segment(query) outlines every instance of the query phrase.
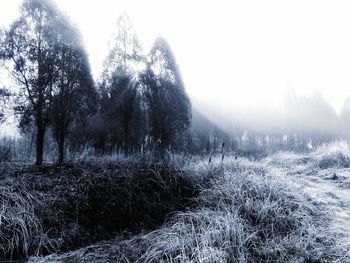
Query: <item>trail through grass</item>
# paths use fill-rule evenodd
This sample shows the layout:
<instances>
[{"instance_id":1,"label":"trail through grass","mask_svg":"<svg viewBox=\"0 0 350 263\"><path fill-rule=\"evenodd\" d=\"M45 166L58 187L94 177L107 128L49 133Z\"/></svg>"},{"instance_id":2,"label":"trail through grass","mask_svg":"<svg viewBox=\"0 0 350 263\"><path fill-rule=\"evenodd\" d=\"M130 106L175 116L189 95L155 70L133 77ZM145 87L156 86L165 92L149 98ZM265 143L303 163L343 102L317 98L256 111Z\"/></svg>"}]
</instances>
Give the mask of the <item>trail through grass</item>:
<instances>
[{"instance_id":1,"label":"trail through grass","mask_svg":"<svg viewBox=\"0 0 350 263\"><path fill-rule=\"evenodd\" d=\"M333 232L337 233L337 237L335 240L337 244L347 255L348 260L350 260L350 172L349 165L350 155L348 145L344 143L340 144L337 143L321 147L314 152L307 156L289 153L280 153L266 158L263 162L271 171L271 175L301 191L308 195L314 200L328 209L331 215L330 228Z\"/></svg>"}]
</instances>

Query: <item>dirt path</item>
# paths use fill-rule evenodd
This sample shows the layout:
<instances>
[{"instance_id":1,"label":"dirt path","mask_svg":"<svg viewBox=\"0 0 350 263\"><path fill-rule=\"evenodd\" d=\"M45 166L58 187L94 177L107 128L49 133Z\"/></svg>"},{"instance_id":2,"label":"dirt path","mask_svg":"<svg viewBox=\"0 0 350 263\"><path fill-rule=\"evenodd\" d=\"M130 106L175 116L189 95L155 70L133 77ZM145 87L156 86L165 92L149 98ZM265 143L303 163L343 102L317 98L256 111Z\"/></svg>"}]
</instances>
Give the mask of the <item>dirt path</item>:
<instances>
[{"instance_id":1,"label":"dirt path","mask_svg":"<svg viewBox=\"0 0 350 263\"><path fill-rule=\"evenodd\" d=\"M282 167L270 166L270 175L276 177L281 177L281 180L299 189L330 209L332 216L332 220L331 225L332 229L341 235L341 238L337 240L343 246L345 251L348 251L349 257L350 255L349 247L350 249L350 189L346 189L340 188L331 178L321 178L316 175L294 174L290 174L290 169L287 167Z\"/></svg>"}]
</instances>

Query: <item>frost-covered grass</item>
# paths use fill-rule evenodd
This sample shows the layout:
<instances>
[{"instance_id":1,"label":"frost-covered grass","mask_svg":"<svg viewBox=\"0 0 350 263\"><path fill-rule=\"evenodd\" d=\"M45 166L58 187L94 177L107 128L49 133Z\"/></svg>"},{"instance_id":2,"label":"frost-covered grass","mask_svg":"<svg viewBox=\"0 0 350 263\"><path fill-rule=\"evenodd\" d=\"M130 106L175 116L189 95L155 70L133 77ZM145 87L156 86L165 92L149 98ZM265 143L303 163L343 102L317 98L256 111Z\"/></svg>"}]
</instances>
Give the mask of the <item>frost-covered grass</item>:
<instances>
[{"instance_id":1,"label":"frost-covered grass","mask_svg":"<svg viewBox=\"0 0 350 263\"><path fill-rule=\"evenodd\" d=\"M136 233L146 229L154 229L163 223L167 215L174 211L181 211L190 205L191 198L197 194L197 178L169 163L151 162L147 160L124 160L115 161L101 159L97 161L81 162L61 167L53 165L43 167L39 169L34 166L12 166L7 164L2 170L0 182L0 259L22 259L30 255L42 255L53 252L64 251L81 247L103 239L109 239L123 231Z\"/></svg>"},{"instance_id":2,"label":"frost-covered grass","mask_svg":"<svg viewBox=\"0 0 350 263\"><path fill-rule=\"evenodd\" d=\"M270 165L276 165L282 167L290 168L292 165L293 167L300 166L304 166L308 168L318 169L339 168L350 168L350 147L348 142L344 141L339 141L331 143L325 144L319 146L309 153L282 152L278 152L264 159Z\"/></svg>"},{"instance_id":3,"label":"frost-covered grass","mask_svg":"<svg viewBox=\"0 0 350 263\"><path fill-rule=\"evenodd\" d=\"M31 258L30 262L336 262L345 262L343 254L334 241L336 236L329 228L329 216L327 208L294 189L270 176L269 171L265 165L243 159L237 161L232 158L226 158L222 163L220 156L212 158L210 165L206 160L195 159L191 164L186 164L186 175L197 180L197 188L201 189L198 195L186 210L169 215L167 222L157 229L138 234L134 237L124 237L119 236L114 239L62 254L55 254L42 258ZM207 179L201 181L197 179L200 173Z\"/></svg>"},{"instance_id":4,"label":"frost-covered grass","mask_svg":"<svg viewBox=\"0 0 350 263\"><path fill-rule=\"evenodd\" d=\"M273 262L303 262L308 261L326 260L332 257L331 241L327 236L327 231L318 224L327 218L321 213L303 197L291 192L282 185L248 173L249 174L228 174L224 179L214 182L213 186L203 191L197 199L197 208L187 212L178 214L169 221L165 226L142 237L147 248L138 259L139 262L159 262L164 259L168 262Z\"/></svg>"},{"instance_id":5,"label":"frost-covered grass","mask_svg":"<svg viewBox=\"0 0 350 263\"><path fill-rule=\"evenodd\" d=\"M262 160L265 167L274 169L275 168L284 170L283 172L291 176L309 177L314 180L319 179L326 180L327 184L336 186L343 189L350 189L350 146L348 141L338 141L332 143L321 145L309 153L279 152L269 156Z\"/></svg>"},{"instance_id":6,"label":"frost-covered grass","mask_svg":"<svg viewBox=\"0 0 350 263\"><path fill-rule=\"evenodd\" d=\"M329 226L332 218L326 203L316 201L274 175L278 170L271 172L274 167L279 167L291 172L326 171L333 168L320 169L321 160L333 160L338 154L347 155L346 149L329 145L309 154L279 153L260 161L250 161L246 159L219 155L210 157L170 155L162 162L150 155L134 156L86 157L63 167L49 165L39 169L34 166L7 163L1 167L0 184L0 258L24 259L31 255L30 262L337 262L346 262L345 254L346 246L339 247L338 234Z\"/></svg>"},{"instance_id":7,"label":"frost-covered grass","mask_svg":"<svg viewBox=\"0 0 350 263\"><path fill-rule=\"evenodd\" d=\"M39 193L30 190L16 180L10 179L1 183L0 188L0 258L20 258L35 254L40 255L43 251L48 252L57 251L58 246L57 242L60 240L51 240L46 234L43 228L42 222L38 213L38 210L47 208L44 196Z\"/></svg>"},{"instance_id":8,"label":"frost-covered grass","mask_svg":"<svg viewBox=\"0 0 350 263\"><path fill-rule=\"evenodd\" d=\"M350 152L349 143L342 141L344 142L340 142L332 143L320 146L314 151L310 154L311 157L319 167L319 168L324 169L334 167L345 168L349 168L350 166Z\"/></svg>"}]
</instances>

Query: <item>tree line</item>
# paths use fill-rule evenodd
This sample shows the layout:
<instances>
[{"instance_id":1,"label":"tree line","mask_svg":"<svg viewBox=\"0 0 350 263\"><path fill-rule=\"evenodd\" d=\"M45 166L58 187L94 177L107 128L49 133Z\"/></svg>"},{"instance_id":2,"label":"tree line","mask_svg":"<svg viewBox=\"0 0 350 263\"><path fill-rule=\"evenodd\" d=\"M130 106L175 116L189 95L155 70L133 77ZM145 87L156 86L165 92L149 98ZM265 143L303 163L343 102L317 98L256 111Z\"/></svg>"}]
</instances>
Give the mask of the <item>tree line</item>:
<instances>
[{"instance_id":1,"label":"tree line","mask_svg":"<svg viewBox=\"0 0 350 263\"><path fill-rule=\"evenodd\" d=\"M210 116L210 113L215 111L208 107L206 114L212 120L216 120L216 126L213 123L205 125L210 129L198 126L198 113L194 114L193 123L193 127L196 131L197 136L195 137L201 149L211 149L205 152L220 151L221 143L226 142L226 149L250 154L263 153L261 154L282 150L306 151L325 143L331 142L335 140L346 140L350 139L350 98L346 99L343 106L338 114L329 102L325 100L320 91L316 90L308 96L298 96L292 88L285 95L284 103L280 107L273 110L264 109L254 110L231 110L229 117L225 117L220 120L220 116L226 116L222 113L214 114ZM204 105L198 106L194 105L195 107L204 108Z\"/></svg>"},{"instance_id":2,"label":"tree line","mask_svg":"<svg viewBox=\"0 0 350 263\"><path fill-rule=\"evenodd\" d=\"M144 50L128 15L124 14L119 18L110 42L110 50L104 62L102 72L97 81L93 79L88 57L79 30L57 7L52 0L24 0L20 12L20 17L10 25L9 29L0 32L0 53L1 67L7 70L20 88L16 94L0 86L0 123L5 120L4 110L10 99L14 102L14 110L19 119L19 126L23 134L35 132L36 164L40 165L43 161L45 139L49 133L56 143L59 163L64 162L67 144L70 151L79 152L86 147L91 147L99 154L107 154L117 152L128 154L149 151L162 155L166 150L199 153L209 153L223 151L254 153L273 151L282 149L302 151L337 138L350 138L350 100L346 101L339 117L330 104L325 101L320 93L316 92L308 97L298 97L292 90L287 94L283 110L279 112L267 113L262 111L252 112L226 112L208 119L210 111L216 113L215 109L207 109L209 113L205 116L191 106L179 68L169 43L162 37L157 37L148 53Z\"/></svg>"},{"instance_id":3,"label":"tree line","mask_svg":"<svg viewBox=\"0 0 350 263\"><path fill-rule=\"evenodd\" d=\"M125 13L119 18L116 32L112 37L110 51L104 63L102 75L97 83L93 79L87 54L82 41L82 36L74 24L57 7L52 0L24 0L20 10L20 17L10 25L9 29L1 34L0 58L12 77L20 87L20 92L16 95L15 112L19 118L19 126L24 133L33 129L36 133L36 164L41 165L43 160L45 133L50 128L57 144L59 155L59 162L64 162L65 146L68 140L76 150L86 144L92 144L98 152L105 153L115 151L121 151L127 154L146 150L155 150L162 152L168 148L180 148L179 139L185 137L191 122L191 104L185 90L184 84L173 53L167 41L160 37L155 41L150 53L145 54L137 37L129 17ZM6 95L3 89L2 94Z\"/></svg>"}]
</instances>

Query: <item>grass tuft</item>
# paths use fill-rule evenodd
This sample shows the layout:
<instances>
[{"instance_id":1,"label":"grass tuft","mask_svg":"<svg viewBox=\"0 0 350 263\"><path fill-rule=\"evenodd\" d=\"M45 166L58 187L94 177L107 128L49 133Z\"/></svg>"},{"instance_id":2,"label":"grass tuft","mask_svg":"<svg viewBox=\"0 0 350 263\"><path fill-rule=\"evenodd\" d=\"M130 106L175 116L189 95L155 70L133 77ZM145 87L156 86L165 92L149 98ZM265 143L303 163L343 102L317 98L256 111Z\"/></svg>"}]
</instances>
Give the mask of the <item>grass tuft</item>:
<instances>
[{"instance_id":1,"label":"grass tuft","mask_svg":"<svg viewBox=\"0 0 350 263\"><path fill-rule=\"evenodd\" d=\"M311 154L319 168L324 169L336 167L343 168L349 168L350 166L350 151L349 144L346 142L336 142L334 143L326 144L319 147Z\"/></svg>"},{"instance_id":2,"label":"grass tuft","mask_svg":"<svg viewBox=\"0 0 350 263\"><path fill-rule=\"evenodd\" d=\"M57 251L58 244L56 240L51 240L46 234L43 228L42 222L38 216L37 212L38 209L46 206L44 196L31 191L16 180L11 179L0 185L0 258L17 259L25 258L30 255L41 255L45 250L45 253Z\"/></svg>"}]
</instances>

